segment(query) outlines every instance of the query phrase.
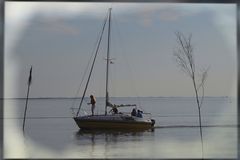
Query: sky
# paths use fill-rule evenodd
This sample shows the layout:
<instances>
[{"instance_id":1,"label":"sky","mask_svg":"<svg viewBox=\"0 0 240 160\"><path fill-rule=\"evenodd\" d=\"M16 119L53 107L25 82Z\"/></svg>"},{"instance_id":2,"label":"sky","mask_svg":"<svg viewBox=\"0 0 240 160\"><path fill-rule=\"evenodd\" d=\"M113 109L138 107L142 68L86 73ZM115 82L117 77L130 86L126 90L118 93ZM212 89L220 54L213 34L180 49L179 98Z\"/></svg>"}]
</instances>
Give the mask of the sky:
<instances>
[{"instance_id":1,"label":"sky","mask_svg":"<svg viewBox=\"0 0 240 160\"><path fill-rule=\"evenodd\" d=\"M104 20L107 14L108 8L112 7L112 21L110 57L114 59L114 64L110 64L110 96L118 97L153 96L195 96L191 80L180 69L177 65L173 55L174 50L178 47L176 40L175 32L179 31L187 35L192 34L192 40L196 65L199 70L210 67L205 87L205 96L236 96L237 62L236 27L236 4L212 4L138 3L89 3L23 2L5 2L4 85L4 98L26 97L27 83L30 66L33 66L32 81L30 92L30 97L70 97L81 96L86 82L86 76L83 80L85 70L89 60L96 47L96 43ZM105 97L105 80L107 37L107 32L105 31L91 79L86 95L93 94L98 97Z\"/></svg>"}]
</instances>

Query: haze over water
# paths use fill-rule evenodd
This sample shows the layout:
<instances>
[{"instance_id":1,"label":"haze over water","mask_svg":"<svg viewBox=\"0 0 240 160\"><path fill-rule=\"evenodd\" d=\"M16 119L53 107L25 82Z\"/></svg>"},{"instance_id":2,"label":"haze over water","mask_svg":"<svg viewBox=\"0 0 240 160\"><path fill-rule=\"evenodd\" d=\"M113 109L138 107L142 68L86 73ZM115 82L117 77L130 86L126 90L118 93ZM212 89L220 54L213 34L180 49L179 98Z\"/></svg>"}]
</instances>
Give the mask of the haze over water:
<instances>
[{"instance_id":1,"label":"haze over water","mask_svg":"<svg viewBox=\"0 0 240 160\"><path fill-rule=\"evenodd\" d=\"M142 109L146 112L152 112L152 118L156 120L155 129L150 131L140 132L101 131L93 132L85 132L80 130L73 120L70 108L78 106L79 98L72 107L74 99L30 99L25 129L27 141L25 141L26 148L17 146L6 147L6 151L5 156L10 158L24 153L33 158L47 158L51 157L58 158L155 158L201 158L201 149L197 110L194 98L172 97L173 98L163 97L149 97L133 98L111 98L111 102L127 104L133 102L140 103ZM236 100L228 97L207 97L203 105L202 112L204 151L205 158L236 158L237 154L237 123ZM5 102L5 133L6 131L5 139L11 146L11 141L7 141L15 134L21 137L22 131L21 132L23 112L25 101L20 99L7 99ZM104 98L97 98L97 102L96 113L104 113ZM20 128L16 133L9 133L14 124ZM89 100L87 97L83 108L86 112L90 113L90 107L85 104ZM15 108L17 112L17 115L10 114L11 109ZM125 108L119 111L131 111L131 108ZM22 152L21 154L17 150Z\"/></svg>"}]
</instances>

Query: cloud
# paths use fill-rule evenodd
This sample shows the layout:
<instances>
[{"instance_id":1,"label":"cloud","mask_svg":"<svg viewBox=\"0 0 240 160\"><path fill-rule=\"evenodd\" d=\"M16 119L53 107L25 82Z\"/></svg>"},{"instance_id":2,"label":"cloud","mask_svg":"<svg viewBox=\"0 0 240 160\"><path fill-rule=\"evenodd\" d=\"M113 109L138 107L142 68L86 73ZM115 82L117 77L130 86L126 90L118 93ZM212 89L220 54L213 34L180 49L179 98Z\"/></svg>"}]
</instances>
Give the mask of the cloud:
<instances>
[{"instance_id":1,"label":"cloud","mask_svg":"<svg viewBox=\"0 0 240 160\"><path fill-rule=\"evenodd\" d=\"M226 42L231 50L232 48L235 54L236 50L236 35L237 35L236 28L236 14L237 10L236 9L236 5L234 8L234 5L225 5L227 6L222 6L221 9L217 10L216 8L213 8L214 15L214 19L213 19L216 25L216 29L218 29L221 33L226 41ZM233 43L234 41L235 43ZM235 59L235 56L234 57Z\"/></svg>"},{"instance_id":2,"label":"cloud","mask_svg":"<svg viewBox=\"0 0 240 160\"><path fill-rule=\"evenodd\" d=\"M41 13L41 14L51 18L59 16L64 17L69 17L76 16L81 13L83 13L87 16L93 16L102 18L106 15L101 13L107 12L108 7L114 7L116 14L134 13L138 14L142 24L145 26L150 26L153 22L153 17L157 15L160 20L167 21L175 21L181 18L188 16L193 16L201 12L211 11L214 15L215 14L217 19L221 19L221 21L215 21L219 25L226 25L225 21L232 23L232 19L234 20L237 18L232 17L232 13L228 11L230 7L234 5L218 4L181 4L159 3L121 3L93 3L62 3L50 2L46 3L30 2L23 2L19 3L15 2L6 2L6 24L9 31L9 34L15 31L13 35L18 35L19 31L21 31L24 26L26 26L32 16L37 13Z\"/></svg>"},{"instance_id":3,"label":"cloud","mask_svg":"<svg viewBox=\"0 0 240 160\"><path fill-rule=\"evenodd\" d=\"M159 20L168 21L175 21L182 17L187 15L187 14L183 12L185 11L181 9L177 9L179 8L175 5L167 5L166 7L160 8L158 11L157 9L155 14L161 19Z\"/></svg>"},{"instance_id":4,"label":"cloud","mask_svg":"<svg viewBox=\"0 0 240 160\"><path fill-rule=\"evenodd\" d=\"M62 34L79 35L80 33L80 29L78 27L74 26L74 24L66 22L64 19L58 18L46 18L48 19L44 19L39 22L34 21L34 23L39 23L40 29L46 30L47 31L54 32Z\"/></svg>"},{"instance_id":5,"label":"cloud","mask_svg":"<svg viewBox=\"0 0 240 160\"><path fill-rule=\"evenodd\" d=\"M174 21L178 20L184 16L183 12L173 9L164 9L160 11L159 16L160 20L165 21Z\"/></svg>"},{"instance_id":6,"label":"cloud","mask_svg":"<svg viewBox=\"0 0 240 160\"><path fill-rule=\"evenodd\" d=\"M181 18L185 18L191 16L193 16L205 10L203 7L199 6L195 6L191 4L184 4L186 5L178 4L168 4L158 3L160 4L152 5L145 5L148 7L145 7L139 8L137 12L140 20L140 24L141 24L146 27L148 27L152 25L154 21L154 18L157 18L157 20L162 21L175 22L173 21L181 20Z\"/></svg>"},{"instance_id":7,"label":"cloud","mask_svg":"<svg viewBox=\"0 0 240 160\"><path fill-rule=\"evenodd\" d=\"M100 12L104 9L108 7L103 3L97 5L97 9L96 10L96 6L91 4L92 3L63 3L49 2L45 3L39 2L6 2L5 5L5 36L6 34L5 43L5 48L7 48L7 52L5 52L9 54L12 53L13 49L21 34L25 27L29 25L30 21L36 14L41 14L44 18L44 16L53 19L57 17L70 17L75 16L83 12L87 14L85 15L92 16L102 17L106 15L99 14L95 14ZM58 22L58 23L62 24L55 29L58 30L62 29L63 32L74 33L76 31L73 27L63 23L64 22ZM56 26L57 24L53 25Z\"/></svg>"}]
</instances>

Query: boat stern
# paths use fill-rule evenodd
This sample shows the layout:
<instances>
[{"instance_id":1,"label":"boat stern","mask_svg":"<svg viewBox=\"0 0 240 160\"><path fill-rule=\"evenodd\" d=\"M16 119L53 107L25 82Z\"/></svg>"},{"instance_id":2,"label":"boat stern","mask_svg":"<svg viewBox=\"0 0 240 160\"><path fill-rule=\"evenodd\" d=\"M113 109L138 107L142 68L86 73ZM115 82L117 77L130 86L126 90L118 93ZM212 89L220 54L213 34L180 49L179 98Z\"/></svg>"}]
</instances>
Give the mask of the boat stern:
<instances>
[{"instance_id":1,"label":"boat stern","mask_svg":"<svg viewBox=\"0 0 240 160\"><path fill-rule=\"evenodd\" d=\"M151 119L151 125L153 128L155 124L155 120L153 119Z\"/></svg>"}]
</instances>

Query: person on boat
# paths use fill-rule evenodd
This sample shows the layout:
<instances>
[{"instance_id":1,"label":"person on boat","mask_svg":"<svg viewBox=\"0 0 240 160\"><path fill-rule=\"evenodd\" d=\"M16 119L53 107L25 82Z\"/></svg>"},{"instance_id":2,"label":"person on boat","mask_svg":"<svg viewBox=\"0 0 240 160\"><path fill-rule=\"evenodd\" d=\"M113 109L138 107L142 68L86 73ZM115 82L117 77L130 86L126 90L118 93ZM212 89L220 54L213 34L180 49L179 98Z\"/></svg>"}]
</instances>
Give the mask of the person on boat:
<instances>
[{"instance_id":1,"label":"person on boat","mask_svg":"<svg viewBox=\"0 0 240 160\"><path fill-rule=\"evenodd\" d=\"M94 111L96 102L96 98L92 95L90 95L90 103L87 104L91 105L90 104L92 105L91 112L92 110L92 115L94 115Z\"/></svg>"},{"instance_id":2,"label":"person on boat","mask_svg":"<svg viewBox=\"0 0 240 160\"><path fill-rule=\"evenodd\" d=\"M118 114L118 110L116 105L113 105L112 109L109 111L112 112L114 114Z\"/></svg>"},{"instance_id":3,"label":"person on boat","mask_svg":"<svg viewBox=\"0 0 240 160\"><path fill-rule=\"evenodd\" d=\"M112 112L113 114L117 114L118 112L117 106L118 108L118 106L109 102L107 102L107 105L112 108L109 112L109 113Z\"/></svg>"},{"instance_id":4,"label":"person on boat","mask_svg":"<svg viewBox=\"0 0 240 160\"><path fill-rule=\"evenodd\" d=\"M133 108L131 114L132 116L136 116L137 114L136 110L137 109Z\"/></svg>"},{"instance_id":5,"label":"person on boat","mask_svg":"<svg viewBox=\"0 0 240 160\"><path fill-rule=\"evenodd\" d=\"M118 112L117 106L115 104L114 107L112 109L114 114L117 114Z\"/></svg>"},{"instance_id":6,"label":"person on boat","mask_svg":"<svg viewBox=\"0 0 240 160\"><path fill-rule=\"evenodd\" d=\"M143 116L142 115L142 111L138 110L137 111L137 117L142 118Z\"/></svg>"}]
</instances>

